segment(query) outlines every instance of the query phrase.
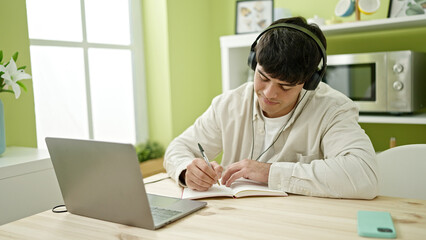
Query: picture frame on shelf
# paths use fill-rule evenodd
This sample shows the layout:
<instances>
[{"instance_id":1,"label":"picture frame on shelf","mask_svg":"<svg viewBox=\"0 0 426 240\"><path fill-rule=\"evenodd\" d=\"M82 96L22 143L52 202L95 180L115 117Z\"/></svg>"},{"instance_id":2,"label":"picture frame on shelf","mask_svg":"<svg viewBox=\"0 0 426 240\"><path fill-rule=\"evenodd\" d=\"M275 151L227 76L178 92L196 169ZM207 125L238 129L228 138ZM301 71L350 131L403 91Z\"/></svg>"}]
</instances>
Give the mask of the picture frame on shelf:
<instances>
[{"instance_id":1,"label":"picture frame on shelf","mask_svg":"<svg viewBox=\"0 0 426 240\"><path fill-rule=\"evenodd\" d=\"M410 16L419 15L426 15L426 0L390 0L388 14L388 18L393 18Z\"/></svg>"},{"instance_id":2,"label":"picture frame on shelf","mask_svg":"<svg viewBox=\"0 0 426 240\"><path fill-rule=\"evenodd\" d=\"M236 18L235 33L240 34L260 32L272 23L273 19L273 15L274 9L273 0L238 0L236 3Z\"/></svg>"}]
</instances>

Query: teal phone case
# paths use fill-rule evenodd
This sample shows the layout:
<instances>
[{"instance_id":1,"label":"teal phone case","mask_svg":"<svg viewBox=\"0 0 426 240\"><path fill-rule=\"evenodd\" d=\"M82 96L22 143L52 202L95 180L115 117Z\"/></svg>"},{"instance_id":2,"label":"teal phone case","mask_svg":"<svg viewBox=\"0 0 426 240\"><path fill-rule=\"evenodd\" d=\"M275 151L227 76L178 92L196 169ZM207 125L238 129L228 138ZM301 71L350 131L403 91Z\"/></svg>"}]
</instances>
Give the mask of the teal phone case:
<instances>
[{"instance_id":1,"label":"teal phone case","mask_svg":"<svg viewBox=\"0 0 426 240\"><path fill-rule=\"evenodd\" d=\"M392 218L389 212L373 211L358 211L357 220L358 218L358 235L363 237L386 238L396 238L396 232L393 223Z\"/></svg>"}]
</instances>

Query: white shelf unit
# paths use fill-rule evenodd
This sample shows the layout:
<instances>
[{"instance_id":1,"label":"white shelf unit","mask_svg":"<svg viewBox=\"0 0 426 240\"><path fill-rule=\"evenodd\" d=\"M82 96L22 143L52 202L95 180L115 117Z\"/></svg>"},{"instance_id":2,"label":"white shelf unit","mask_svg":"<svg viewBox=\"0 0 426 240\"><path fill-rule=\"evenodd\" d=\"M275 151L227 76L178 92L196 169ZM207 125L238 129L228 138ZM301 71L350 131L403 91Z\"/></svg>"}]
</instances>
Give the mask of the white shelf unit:
<instances>
[{"instance_id":1,"label":"white shelf unit","mask_svg":"<svg viewBox=\"0 0 426 240\"><path fill-rule=\"evenodd\" d=\"M397 124L411 124L426 125L426 113L421 113L419 114L395 116L391 116L387 115L383 116L377 115L378 116L370 115L360 115L359 120L360 123L376 123Z\"/></svg>"},{"instance_id":2,"label":"white shelf unit","mask_svg":"<svg viewBox=\"0 0 426 240\"><path fill-rule=\"evenodd\" d=\"M225 91L236 88L247 81L249 74L253 74L247 64L247 60L250 47L258 35L258 33L249 34L233 35L220 37L222 77L222 90ZM320 27L326 36L349 33L355 33L382 30L403 29L417 27L426 26L426 15L415 16L387 19L372 20L346 23ZM367 123L385 123L408 124L426 124L426 114L402 116L360 116L360 122Z\"/></svg>"},{"instance_id":3,"label":"white shelf unit","mask_svg":"<svg viewBox=\"0 0 426 240\"><path fill-rule=\"evenodd\" d=\"M15 147L7 147L5 152L0 157L0 191L1 195L0 202L0 225L50 209L55 206L63 203L62 197L54 170L47 150L41 150L33 148L21 147Z\"/></svg>"},{"instance_id":4,"label":"white shelf unit","mask_svg":"<svg viewBox=\"0 0 426 240\"><path fill-rule=\"evenodd\" d=\"M410 16L397 18L392 18L372 20L352 22L342 23L320 27L326 36L330 36L335 35L349 33L365 32L383 30L403 29L408 28L419 27L426 26L426 15L418 15L414 16Z\"/></svg>"}]
</instances>

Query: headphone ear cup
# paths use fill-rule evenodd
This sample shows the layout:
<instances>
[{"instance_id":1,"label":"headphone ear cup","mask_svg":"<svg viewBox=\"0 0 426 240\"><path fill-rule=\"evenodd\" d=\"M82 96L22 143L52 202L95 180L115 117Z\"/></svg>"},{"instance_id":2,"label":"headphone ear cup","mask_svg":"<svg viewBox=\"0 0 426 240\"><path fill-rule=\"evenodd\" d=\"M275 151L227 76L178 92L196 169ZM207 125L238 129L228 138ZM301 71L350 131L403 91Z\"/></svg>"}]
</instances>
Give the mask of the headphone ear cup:
<instances>
[{"instance_id":1,"label":"headphone ear cup","mask_svg":"<svg viewBox=\"0 0 426 240\"><path fill-rule=\"evenodd\" d=\"M309 80L304 83L303 89L308 90L315 90L317 86L318 86L321 79L319 72L315 72L311 77Z\"/></svg>"},{"instance_id":2,"label":"headphone ear cup","mask_svg":"<svg viewBox=\"0 0 426 240\"><path fill-rule=\"evenodd\" d=\"M251 50L249 54L248 61L248 66L254 71L256 67L257 63L256 56L256 52L252 50Z\"/></svg>"}]
</instances>

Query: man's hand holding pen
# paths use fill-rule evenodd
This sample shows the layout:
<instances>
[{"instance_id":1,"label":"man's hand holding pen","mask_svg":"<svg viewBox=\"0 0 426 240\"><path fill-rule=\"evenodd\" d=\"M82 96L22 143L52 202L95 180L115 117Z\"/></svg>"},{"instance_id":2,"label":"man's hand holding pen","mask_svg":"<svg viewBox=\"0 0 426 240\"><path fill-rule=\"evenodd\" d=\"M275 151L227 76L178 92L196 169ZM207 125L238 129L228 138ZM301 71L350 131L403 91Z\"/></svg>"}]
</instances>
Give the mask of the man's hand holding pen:
<instances>
[{"instance_id":1,"label":"man's hand holding pen","mask_svg":"<svg viewBox=\"0 0 426 240\"><path fill-rule=\"evenodd\" d=\"M195 158L191 164L187 166L187 169L185 173L185 182L188 187L195 190L202 191L206 191L213 185L218 182L222 175L223 167L218 164L214 161L210 162L210 167L204 159L200 158Z\"/></svg>"},{"instance_id":2,"label":"man's hand holding pen","mask_svg":"<svg viewBox=\"0 0 426 240\"><path fill-rule=\"evenodd\" d=\"M207 191L211 186L217 182L220 186L219 179L222 177L223 167L218 164L214 161L210 163L206 155L202 146L198 142L198 146L203 159L199 158L194 159L191 164L187 166L185 173L185 181L188 188L200 191ZM269 163L263 163L248 159L242 160L229 166L222 179L222 183L229 187L233 182L239 178L244 178L266 183L268 183L269 171L271 164Z\"/></svg>"}]
</instances>

